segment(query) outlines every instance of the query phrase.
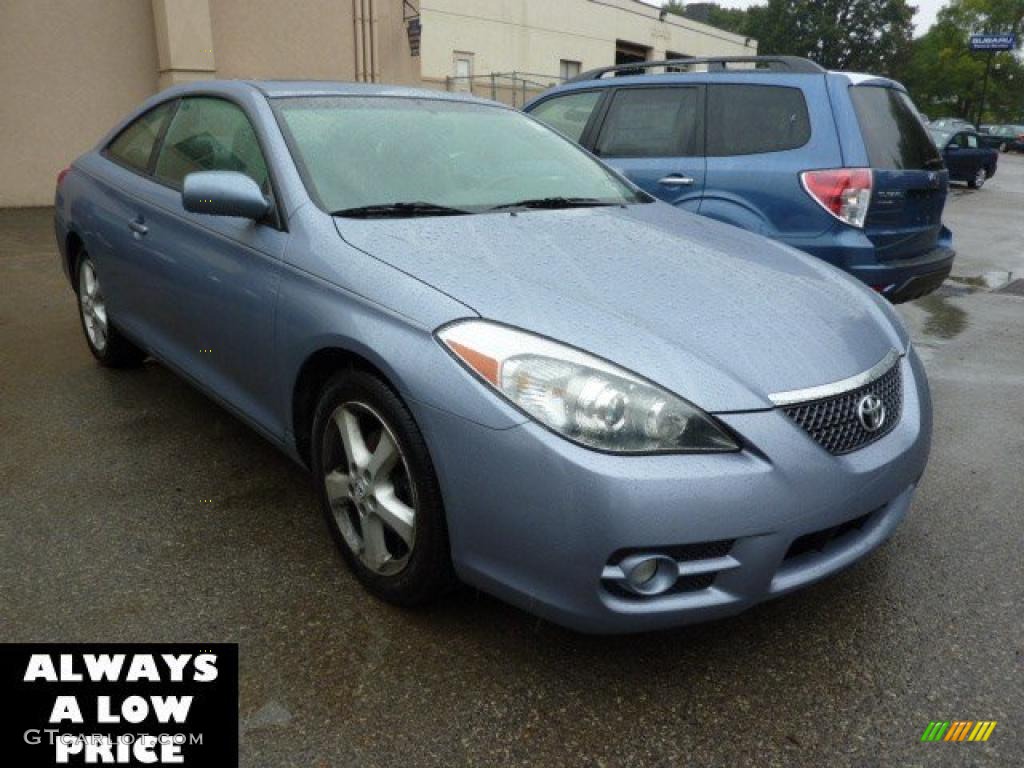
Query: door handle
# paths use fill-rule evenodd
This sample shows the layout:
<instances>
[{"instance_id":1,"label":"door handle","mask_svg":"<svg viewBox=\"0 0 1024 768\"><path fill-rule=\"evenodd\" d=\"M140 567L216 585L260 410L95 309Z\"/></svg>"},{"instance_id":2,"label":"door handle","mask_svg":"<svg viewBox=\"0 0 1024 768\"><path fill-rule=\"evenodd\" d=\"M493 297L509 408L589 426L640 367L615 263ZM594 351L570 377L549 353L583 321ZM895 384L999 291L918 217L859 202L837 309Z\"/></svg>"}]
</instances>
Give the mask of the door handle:
<instances>
[{"instance_id":1,"label":"door handle","mask_svg":"<svg viewBox=\"0 0 1024 768\"><path fill-rule=\"evenodd\" d=\"M659 180L658 184L665 186L678 187L691 186L695 184L695 179L691 177L680 175L670 175Z\"/></svg>"},{"instance_id":2,"label":"door handle","mask_svg":"<svg viewBox=\"0 0 1024 768\"><path fill-rule=\"evenodd\" d=\"M132 220L128 225L135 235L139 237L144 236L148 233L148 227L140 220Z\"/></svg>"}]
</instances>

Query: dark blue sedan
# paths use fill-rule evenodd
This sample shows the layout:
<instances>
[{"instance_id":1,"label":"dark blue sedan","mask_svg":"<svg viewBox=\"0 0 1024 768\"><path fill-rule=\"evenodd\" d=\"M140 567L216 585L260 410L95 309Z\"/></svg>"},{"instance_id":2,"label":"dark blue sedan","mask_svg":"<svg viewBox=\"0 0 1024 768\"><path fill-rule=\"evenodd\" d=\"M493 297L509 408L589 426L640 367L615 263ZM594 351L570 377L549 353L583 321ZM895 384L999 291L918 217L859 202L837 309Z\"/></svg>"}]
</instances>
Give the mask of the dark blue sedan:
<instances>
[{"instance_id":1,"label":"dark blue sedan","mask_svg":"<svg viewBox=\"0 0 1024 768\"><path fill-rule=\"evenodd\" d=\"M998 151L984 146L978 133L967 130L953 131L931 130L936 145L941 151L952 181L966 182L971 189L979 189L996 173L998 161Z\"/></svg>"}]
</instances>

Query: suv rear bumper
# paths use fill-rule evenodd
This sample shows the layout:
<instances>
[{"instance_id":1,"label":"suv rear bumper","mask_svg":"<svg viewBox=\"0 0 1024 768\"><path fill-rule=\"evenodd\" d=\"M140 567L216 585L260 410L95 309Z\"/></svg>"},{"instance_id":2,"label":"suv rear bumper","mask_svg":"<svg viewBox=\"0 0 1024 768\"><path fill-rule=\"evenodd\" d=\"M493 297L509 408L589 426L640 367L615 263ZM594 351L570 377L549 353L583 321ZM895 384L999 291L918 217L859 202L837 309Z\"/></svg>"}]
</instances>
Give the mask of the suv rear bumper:
<instances>
[{"instance_id":1,"label":"suv rear bumper","mask_svg":"<svg viewBox=\"0 0 1024 768\"><path fill-rule=\"evenodd\" d=\"M951 272L955 256L951 233L944 229L935 247L923 253L905 259L880 260L875 246L863 232L847 228L837 236L834 232L813 241L789 241L787 244L826 261L850 273L894 303L900 303L920 298L936 290Z\"/></svg>"},{"instance_id":2,"label":"suv rear bumper","mask_svg":"<svg viewBox=\"0 0 1024 768\"><path fill-rule=\"evenodd\" d=\"M876 290L895 304L915 300L931 293L940 287L951 272L956 253L952 248L939 246L921 255L908 259L881 263L850 269L851 273Z\"/></svg>"}]
</instances>

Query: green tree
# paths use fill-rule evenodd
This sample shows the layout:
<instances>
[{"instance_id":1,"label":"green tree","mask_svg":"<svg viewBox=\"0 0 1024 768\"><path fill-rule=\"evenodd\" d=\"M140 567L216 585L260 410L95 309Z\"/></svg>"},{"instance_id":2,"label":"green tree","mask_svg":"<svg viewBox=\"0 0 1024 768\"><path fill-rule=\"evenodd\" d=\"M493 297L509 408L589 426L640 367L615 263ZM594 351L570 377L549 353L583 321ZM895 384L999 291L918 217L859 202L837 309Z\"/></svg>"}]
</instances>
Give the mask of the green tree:
<instances>
[{"instance_id":1,"label":"green tree","mask_svg":"<svg viewBox=\"0 0 1024 768\"><path fill-rule=\"evenodd\" d=\"M711 25L724 30L738 34L749 36L749 23L750 15L747 10L724 8L719 6L711 8L708 21ZM686 3L677 0L672 2L663 2L662 7L666 11L679 15L685 15L685 9Z\"/></svg>"},{"instance_id":2,"label":"green tree","mask_svg":"<svg viewBox=\"0 0 1024 768\"><path fill-rule=\"evenodd\" d=\"M1020 38L1024 31L1024 0L952 0L939 14L936 22L926 34L915 41L905 81L919 107L932 117L957 116L973 120L977 117L989 54L969 51L970 34L1015 32ZM1024 72L1019 53L1008 52L992 54L992 69L982 122L1024 122Z\"/></svg>"},{"instance_id":3,"label":"green tree","mask_svg":"<svg viewBox=\"0 0 1024 768\"><path fill-rule=\"evenodd\" d=\"M768 0L767 5L756 5L746 10L717 9L710 20L717 26L759 40L759 53L765 55L795 55L810 58L828 68L862 71L891 76L900 76L908 63L912 40L914 8L904 0ZM663 5L670 12L682 12L683 3L675 2Z\"/></svg>"}]
</instances>

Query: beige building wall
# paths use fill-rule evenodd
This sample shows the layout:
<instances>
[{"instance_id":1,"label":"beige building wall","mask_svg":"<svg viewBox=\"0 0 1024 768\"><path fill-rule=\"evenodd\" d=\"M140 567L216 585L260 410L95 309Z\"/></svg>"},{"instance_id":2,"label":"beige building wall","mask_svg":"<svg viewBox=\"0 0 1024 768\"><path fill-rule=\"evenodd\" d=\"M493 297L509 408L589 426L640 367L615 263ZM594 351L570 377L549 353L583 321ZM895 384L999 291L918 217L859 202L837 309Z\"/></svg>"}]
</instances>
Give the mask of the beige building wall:
<instances>
[{"instance_id":1,"label":"beige building wall","mask_svg":"<svg viewBox=\"0 0 1024 768\"><path fill-rule=\"evenodd\" d=\"M112 126L115 120L154 92L157 84L157 55L151 4L141 0L90 0L72 3L65 0L2 0L0 15L0 206L52 205L57 173L82 152L94 145Z\"/></svg>"},{"instance_id":2,"label":"beige building wall","mask_svg":"<svg viewBox=\"0 0 1024 768\"><path fill-rule=\"evenodd\" d=\"M404 26L401 0L209 0L218 77L231 78L358 80L411 84L419 83L418 60L411 56ZM361 17L372 23L359 26Z\"/></svg>"},{"instance_id":3,"label":"beige building wall","mask_svg":"<svg viewBox=\"0 0 1024 768\"><path fill-rule=\"evenodd\" d=\"M424 81L444 88L445 78L456 74L455 58L471 53L474 74L524 72L558 79L561 60L580 62L583 69L615 64L616 40L622 40L651 49L649 59L664 59L666 52L692 56L757 55L757 42L671 13L659 21L659 8L634 0L422 0L422 74Z\"/></svg>"},{"instance_id":4,"label":"beige building wall","mask_svg":"<svg viewBox=\"0 0 1024 768\"><path fill-rule=\"evenodd\" d=\"M179 82L208 78L292 78L419 83L419 59L410 55L401 0L0 0L0 206L51 205L57 173L99 140L117 120L158 90Z\"/></svg>"}]
</instances>

